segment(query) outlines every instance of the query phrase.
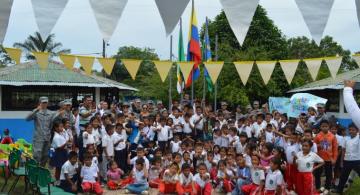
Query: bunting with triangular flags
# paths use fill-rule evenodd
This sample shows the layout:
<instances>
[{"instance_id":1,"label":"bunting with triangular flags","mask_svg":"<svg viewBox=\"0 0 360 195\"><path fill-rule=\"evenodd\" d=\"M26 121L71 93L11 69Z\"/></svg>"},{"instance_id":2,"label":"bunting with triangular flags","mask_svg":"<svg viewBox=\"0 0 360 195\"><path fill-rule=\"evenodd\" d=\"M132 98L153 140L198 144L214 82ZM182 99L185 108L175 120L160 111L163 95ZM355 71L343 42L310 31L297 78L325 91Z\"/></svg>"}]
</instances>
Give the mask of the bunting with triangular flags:
<instances>
[{"instance_id":1,"label":"bunting with triangular flags","mask_svg":"<svg viewBox=\"0 0 360 195\"><path fill-rule=\"evenodd\" d=\"M31 0L35 17L40 33L43 39L46 39L50 34L53 28L56 24L63 11L67 4L68 0Z\"/></svg>"},{"instance_id":2,"label":"bunting with triangular flags","mask_svg":"<svg viewBox=\"0 0 360 195\"><path fill-rule=\"evenodd\" d=\"M256 64L262 77L265 84L266 85L267 85L270 79L276 64L276 62L274 61L256 61Z\"/></svg>"},{"instance_id":3,"label":"bunting with triangular flags","mask_svg":"<svg viewBox=\"0 0 360 195\"><path fill-rule=\"evenodd\" d=\"M136 75L142 62L141 60L124 59L121 59L121 61L124 65L127 70L131 76L131 77L134 81L136 77Z\"/></svg>"},{"instance_id":4,"label":"bunting with triangular flags","mask_svg":"<svg viewBox=\"0 0 360 195\"><path fill-rule=\"evenodd\" d=\"M129 0L89 0L91 7L93 11L100 31L105 42L109 42L109 41L113 34L117 26L119 20L128 1Z\"/></svg>"},{"instance_id":5,"label":"bunting with triangular flags","mask_svg":"<svg viewBox=\"0 0 360 195\"><path fill-rule=\"evenodd\" d=\"M224 64L224 62L214 62L208 61L210 62L204 62L204 64L209 74L213 84L216 84L216 82L219 76Z\"/></svg>"},{"instance_id":6,"label":"bunting with triangular flags","mask_svg":"<svg viewBox=\"0 0 360 195\"><path fill-rule=\"evenodd\" d=\"M355 0L356 5L357 15L359 25L360 27L360 0Z\"/></svg>"},{"instance_id":7,"label":"bunting with triangular flags","mask_svg":"<svg viewBox=\"0 0 360 195\"><path fill-rule=\"evenodd\" d=\"M355 61L357 64L359 68L360 66L360 54L356 54L351 57L355 60Z\"/></svg>"},{"instance_id":8,"label":"bunting with triangular flags","mask_svg":"<svg viewBox=\"0 0 360 195\"><path fill-rule=\"evenodd\" d=\"M77 56L77 58L79 62L83 68L85 72L87 75L91 75L92 73L92 69L95 58L95 57L79 56Z\"/></svg>"},{"instance_id":9,"label":"bunting with triangular flags","mask_svg":"<svg viewBox=\"0 0 360 195\"><path fill-rule=\"evenodd\" d=\"M332 77L336 79L337 73L341 65L342 61L342 57L335 57L331 58L327 57L329 58L324 58L328 67Z\"/></svg>"},{"instance_id":10,"label":"bunting with triangular flags","mask_svg":"<svg viewBox=\"0 0 360 195\"><path fill-rule=\"evenodd\" d=\"M244 86L245 85L246 85L251 72L253 68L254 61L242 61L238 62L234 62L234 64L241 80Z\"/></svg>"},{"instance_id":11,"label":"bunting with triangular flags","mask_svg":"<svg viewBox=\"0 0 360 195\"><path fill-rule=\"evenodd\" d=\"M49 53L45 52L32 52L41 70L43 70L47 69L49 60Z\"/></svg>"},{"instance_id":12,"label":"bunting with triangular flags","mask_svg":"<svg viewBox=\"0 0 360 195\"><path fill-rule=\"evenodd\" d=\"M183 74L185 81L188 80L189 77L192 69L194 65L194 62L178 62L178 63L180 67L181 71Z\"/></svg>"},{"instance_id":13,"label":"bunting with triangular flags","mask_svg":"<svg viewBox=\"0 0 360 195\"><path fill-rule=\"evenodd\" d=\"M285 76L288 83L288 84L292 84L291 83L295 75L299 62L299 60L283 60L279 61L281 67L283 71Z\"/></svg>"},{"instance_id":14,"label":"bunting with triangular flags","mask_svg":"<svg viewBox=\"0 0 360 195\"><path fill-rule=\"evenodd\" d=\"M103 69L107 75L111 75L113 69L115 64L116 60L115 58L97 58L98 62L102 65Z\"/></svg>"},{"instance_id":15,"label":"bunting with triangular flags","mask_svg":"<svg viewBox=\"0 0 360 195\"><path fill-rule=\"evenodd\" d=\"M321 65L323 59L321 58L316 58L312 59L305 59L303 60L307 66L311 76L314 81L316 80L318 73L320 69Z\"/></svg>"},{"instance_id":16,"label":"bunting with triangular flags","mask_svg":"<svg viewBox=\"0 0 360 195\"><path fill-rule=\"evenodd\" d=\"M74 64L76 60L76 56L73 55L61 54L60 53L59 57L61 61L62 61L64 65L67 69L72 70L74 66Z\"/></svg>"},{"instance_id":17,"label":"bunting with triangular flags","mask_svg":"<svg viewBox=\"0 0 360 195\"><path fill-rule=\"evenodd\" d=\"M22 52L20 49L14 48L4 48L6 52L12 60L16 62L16 64L20 64L20 60Z\"/></svg>"},{"instance_id":18,"label":"bunting with triangular flags","mask_svg":"<svg viewBox=\"0 0 360 195\"><path fill-rule=\"evenodd\" d=\"M164 82L169 73L170 70L173 64L173 62L169 61L153 61L153 64L154 62L156 68L159 73L160 77L162 81L163 82Z\"/></svg>"},{"instance_id":19,"label":"bunting with triangular flags","mask_svg":"<svg viewBox=\"0 0 360 195\"><path fill-rule=\"evenodd\" d=\"M13 3L13 0L0 0L0 44L2 44L5 36L6 34L7 29L9 22L11 11Z\"/></svg>"}]
</instances>

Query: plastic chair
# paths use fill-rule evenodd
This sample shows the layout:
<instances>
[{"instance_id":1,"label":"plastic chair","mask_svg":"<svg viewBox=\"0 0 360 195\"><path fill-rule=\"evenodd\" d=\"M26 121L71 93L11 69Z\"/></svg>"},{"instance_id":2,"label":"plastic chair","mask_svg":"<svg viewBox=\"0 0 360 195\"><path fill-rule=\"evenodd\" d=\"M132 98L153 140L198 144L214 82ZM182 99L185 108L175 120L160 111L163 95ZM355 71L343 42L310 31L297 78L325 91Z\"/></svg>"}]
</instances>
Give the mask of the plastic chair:
<instances>
[{"instance_id":1,"label":"plastic chair","mask_svg":"<svg viewBox=\"0 0 360 195\"><path fill-rule=\"evenodd\" d=\"M54 194L67 194L67 193L63 191L64 190L60 188L52 185L52 179L50 171L48 169L40 167L38 167L37 172L37 186L39 190L40 194L49 194L47 195Z\"/></svg>"},{"instance_id":2,"label":"plastic chair","mask_svg":"<svg viewBox=\"0 0 360 195\"><path fill-rule=\"evenodd\" d=\"M21 152L17 150L13 150L15 151L11 151L9 157L9 163L10 173L16 177L8 192L9 193L14 189L20 178L21 177L26 177L25 167L19 167L20 162L21 158ZM8 179L8 177L5 182L6 184Z\"/></svg>"},{"instance_id":3,"label":"plastic chair","mask_svg":"<svg viewBox=\"0 0 360 195\"><path fill-rule=\"evenodd\" d=\"M28 175L27 177L29 186L31 187L29 188L33 191L33 195L37 190L37 184L38 170L38 166L36 165L29 164L27 168Z\"/></svg>"}]
</instances>

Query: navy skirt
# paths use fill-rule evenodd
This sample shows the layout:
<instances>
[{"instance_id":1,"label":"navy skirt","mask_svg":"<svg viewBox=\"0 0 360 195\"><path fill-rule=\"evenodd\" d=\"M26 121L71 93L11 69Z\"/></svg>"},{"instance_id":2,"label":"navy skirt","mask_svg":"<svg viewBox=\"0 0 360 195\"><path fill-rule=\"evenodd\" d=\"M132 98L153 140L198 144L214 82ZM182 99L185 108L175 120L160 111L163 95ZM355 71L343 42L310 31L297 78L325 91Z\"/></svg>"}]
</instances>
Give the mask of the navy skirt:
<instances>
[{"instance_id":1,"label":"navy skirt","mask_svg":"<svg viewBox=\"0 0 360 195\"><path fill-rule=\"evenodd\" d=\"M50 165L54 167L59 167L61 168L64 163L68 160L68 154L66 149L62 148L58 148L57 150L56 148L52 158L50 160Z\"/></svg>"}]
</instances>

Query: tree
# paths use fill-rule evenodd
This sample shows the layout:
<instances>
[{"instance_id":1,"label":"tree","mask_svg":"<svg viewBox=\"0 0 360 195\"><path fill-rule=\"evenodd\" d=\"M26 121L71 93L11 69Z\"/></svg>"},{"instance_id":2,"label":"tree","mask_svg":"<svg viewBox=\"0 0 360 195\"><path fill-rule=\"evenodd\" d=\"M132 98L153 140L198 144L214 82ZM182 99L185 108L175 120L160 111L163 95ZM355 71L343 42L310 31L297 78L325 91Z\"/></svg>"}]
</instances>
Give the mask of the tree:
<instances>
[{"instance_id":1,"label":"tree","mask_svg":"<svg viewBox=\"0 0 360 195\"><path fill-rule=\"evenodd\" d=\"M4 49L2 45L0 45L0 68L6 67L10 62L11 64L11 58L6 54Z\"/></svg>"},{"instance_id":2,"label":"tree","mask_svg":"<svg viewBox=\"0 0 360 195\"><path fill-rule=\"evenodd\" d=\"M33 35L29 35L27 39L22 43L14 43L14 47L22 49L26 53L26 57L29 59L34 59L34 56L30 53L34 51L37 52L49 52L51 56L56 56L62 53L69 53L72 51L69 49L65 49L61 48L63 47L62 43L58 42L55 42L55 35L51 34L44 40L39 32L35 32L35 34Z\"/></svg>"}]
</instances>

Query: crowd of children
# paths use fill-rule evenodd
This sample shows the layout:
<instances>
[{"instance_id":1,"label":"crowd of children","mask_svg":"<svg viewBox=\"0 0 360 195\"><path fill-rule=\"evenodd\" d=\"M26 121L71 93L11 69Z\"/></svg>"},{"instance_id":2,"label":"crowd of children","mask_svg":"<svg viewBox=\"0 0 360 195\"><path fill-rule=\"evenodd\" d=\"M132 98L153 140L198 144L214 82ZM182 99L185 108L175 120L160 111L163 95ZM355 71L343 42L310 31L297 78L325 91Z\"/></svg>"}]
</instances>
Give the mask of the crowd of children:
<instances>
[{"instance_id":1,"label":"crowd of children","mask_svg":"<svg viewBox=\"0 0 360 195\"><path fill-rule=\"evenodd\" d=\"M60 121L54 121L52 137L52 154L50 163L55 169L55 177L66 192L91 192L102 195L105 184L109 190L126 189L127 193L148 194L150 188L157 188L161 195L166 193L209 195L213 192L237 195L246 194L292 194L307 195L321 193L328 194L330 189L339 185L340 171L343 165L343 156L349 154L344 151L360 150L359 139L350 143L344 140L351 140L358 135L358 128L354 125L350 125L351 138L345 138L344 129L325 114L324 105L319 104L317 110L310 108L308 113L303 113L296 119L289 119L286 115L275 110L270 113L266 104L260 109L258 101L252 106L248 106L245 113L238 106L234 112L229 111L225 102L221 103L221 109L213 111L211 106L202 106L200 101L193 104L174 101L170 111L160 105L150 101L141 105L135 105L140 101L136 100L131 104L125 103L121 105L114 103L109 107L106 101L94 107L96 111L89 115L83 116L76 111L74 117L77 121L87 118L88 122L75 126L69 125L69 120L65 118ZM341 192L348 178L344 177L340 183ZM320 178L325 171L325 182Z\"/></svg>"}]
</instances>

